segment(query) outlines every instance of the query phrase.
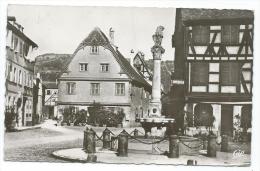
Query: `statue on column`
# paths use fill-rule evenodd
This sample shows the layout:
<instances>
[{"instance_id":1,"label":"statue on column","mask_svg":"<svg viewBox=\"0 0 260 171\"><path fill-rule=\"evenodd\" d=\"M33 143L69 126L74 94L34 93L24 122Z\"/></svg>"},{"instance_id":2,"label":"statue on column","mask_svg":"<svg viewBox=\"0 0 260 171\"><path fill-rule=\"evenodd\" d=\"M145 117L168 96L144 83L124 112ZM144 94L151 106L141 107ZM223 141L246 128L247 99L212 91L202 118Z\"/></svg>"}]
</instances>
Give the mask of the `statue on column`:
<instances>
[{"instance_id":1,"label":"statue on column","mask_svg":"<svg viewBox=\"0 0 260 171\"><path fill-rule=\"evenodd\" d=\"M151 51L153 54L154 59L159 59L160 61L161 57L161 53L162 55L165 51L165 50L161 45L163 37L163 33L164 27L162 26L158 26L155 33L152 37L153 37L153 40L155 44L152 48Z\"/></svg>"}]
</instances>

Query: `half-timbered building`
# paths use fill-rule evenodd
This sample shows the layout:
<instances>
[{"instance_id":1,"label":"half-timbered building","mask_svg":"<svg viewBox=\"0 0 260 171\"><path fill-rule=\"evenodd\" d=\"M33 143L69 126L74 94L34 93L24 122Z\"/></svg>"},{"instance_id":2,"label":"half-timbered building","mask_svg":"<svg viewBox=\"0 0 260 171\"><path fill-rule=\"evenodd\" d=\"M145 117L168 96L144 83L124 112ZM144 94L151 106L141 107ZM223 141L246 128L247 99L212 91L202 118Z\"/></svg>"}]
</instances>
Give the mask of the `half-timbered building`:
<instances>
[{"instance_id":1,"label":"half-timbered building","mask_svg":"<svg viewBox=\"0 0 260 171\"><path fill-rule=\"evenodd\" d=\"M234 125L239 122L241 126L246 124L246 129L251 127L252 93L253 41L253 12L248 10L227 10L205 9L176 9L176 18L175 33L173 37L173 45L175 48L175 64L174 83L183 86L184 92L184 112L188 127L192 127L205 126L206 123L201 122L207 114L213 114L214 118L214 128L218 133L233 136L234 132Z\"/></svg>"}]
</instances>

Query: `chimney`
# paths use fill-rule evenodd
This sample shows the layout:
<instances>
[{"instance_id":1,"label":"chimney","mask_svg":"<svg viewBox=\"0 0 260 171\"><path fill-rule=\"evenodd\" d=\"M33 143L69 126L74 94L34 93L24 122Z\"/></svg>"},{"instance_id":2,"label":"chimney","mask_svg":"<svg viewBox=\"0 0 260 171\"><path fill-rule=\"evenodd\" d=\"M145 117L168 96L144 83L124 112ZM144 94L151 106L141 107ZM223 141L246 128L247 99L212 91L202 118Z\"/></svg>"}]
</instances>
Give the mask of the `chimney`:
<instances>
[{"instance_id":1,"label":"chimney","mask_svg":"<svg viewBox=\"0 0 260 171\"><path fill-rule=\"evenodd\" d=\"M113 45L114 45L114 31L112 27L109 29L109 30L110 43Z\"/></svg>"},{"instance_id":2,"label":"chimney","mask_svg":"<svg viewBox=\"0 0 260 171\"><path fill-rule=\"evenodd\" d=\"M8 21L12 21L15 22L16 20L17 19L13 16L8 16L7 19Z\"/></svg>"}]
</instances>

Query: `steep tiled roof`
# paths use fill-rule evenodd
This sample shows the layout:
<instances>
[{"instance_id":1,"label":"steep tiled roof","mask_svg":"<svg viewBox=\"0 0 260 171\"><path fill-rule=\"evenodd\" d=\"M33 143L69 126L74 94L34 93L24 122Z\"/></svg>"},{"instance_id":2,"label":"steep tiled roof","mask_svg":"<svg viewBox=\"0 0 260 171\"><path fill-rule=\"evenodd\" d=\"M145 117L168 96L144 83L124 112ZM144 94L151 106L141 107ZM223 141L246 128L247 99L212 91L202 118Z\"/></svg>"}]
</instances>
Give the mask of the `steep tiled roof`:
<instances>
[{"instance_id":1,"label":"steep tiled roof","mask_svg":"<svg viewBox=\"0 0 260 171\"><path fill-rule=\"evenodd\" d=\"M118 59L120 62L119 61L120 66L124 69L124 72L125 70L127 74L132 80L142 84L148 87L151 87L151 85L145 80L143 76L142 76L138 73L137 72L130 64L128 60L117 50L116 52L117 52Z\"/></svg>"},{"instance_id":2,"label":"steep tiled roof","mask_svg":"<svg viewBox=\"0 0 260 171\"><path fill-rule=\"evenodd\" d=\"M15 34L27 42L31 44L30 45L34 46L32 47L34 48L39 46L34 42L27 36L21 31L19 30L9 22L7 22L7 29L8 29L12 30Z\"/></svg>"},{"instance_id":3,"label":"steep tiled roof","mask_svg":"<svg viewBox=\"0 0 260 171\"><path fill-rule=\"evenodd\" d=\"M217 9L195 9L183 8L182 10L181 8L182 14L182 20L187 20L206 19L227 19L246 18L253 18L254 16L253 11L247 10L239 10L225 9L221 10Z\"/></svg>"},{"instance_id":4,"label":"steep tiled roof","mask_svg":"<svg viewBox=\"0 0 260 171\"><path fill-rule=\"evenodd\" d=\"M151 85L133 68L129 62L118 50L118 48L113 45L111 45L109 40L106 36L100 29L101 28L96 27L93 31L91 31L89 35L81 42L75 51L72 58L76 55L79 50L87 46L95 45L100 46L102 46L110 50L119 64L125 74L127 74L130 79L134 82L142 85L149 89L151 89Z\"/></svg>"},{"instance_id":5,"label":"steep tiled roof","mask_svg":"<svg viewBox=\"0 0 260 171\"><path fill-rule=\"evenodd\" d=\"M79 50L85 47L86 46L94 45L105 46L111 43L109 41L108 39L102 31L97 27L95 27L94 30L92 30L89 34L79 45L75 51L74 53L75 55L78 51Z\"/></svg>"}]
</instances>

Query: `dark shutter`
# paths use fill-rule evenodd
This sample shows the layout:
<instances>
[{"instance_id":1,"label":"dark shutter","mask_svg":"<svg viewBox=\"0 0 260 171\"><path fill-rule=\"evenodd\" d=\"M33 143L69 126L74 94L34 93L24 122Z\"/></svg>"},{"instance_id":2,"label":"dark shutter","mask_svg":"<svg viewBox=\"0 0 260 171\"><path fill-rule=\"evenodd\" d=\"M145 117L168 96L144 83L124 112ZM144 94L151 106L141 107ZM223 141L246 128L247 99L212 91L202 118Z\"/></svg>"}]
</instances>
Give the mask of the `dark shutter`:
<instances>
[{"instance_id":1,"label":"dark shutter","mask_svg":"<svg viewBox=\"0 0 260 171\"><path fill-rule=\"evenodd\" d=\"M238 44L239 42L239 25L225 25L223 26L222 27L222 32L221 39L222 43L227 44Z\"/></svg>"},{"instance_id":2,"label":"dark shutter","mask_svg":"<svg viewBox=\"0 0 260 171\"><path fill-rule=\"evenodd\" d=\"M208 26L193 26L192 31L192 39L194 44L197 45L204 45L209 43L210 41L210 27Z\"/></svg>"},{"instance_id":3,"label":"dark shutter","mask_svg":"<svg viewBox=\"0 0 260 171\"><path fill-rule=\"evenodd\" d=\"M240 72L240 65L239 63L225 62L220 64L220 71L221 85L228 86L233 86L231 85L235 86L239 84L240 78L239 80Z\"/></svg>"},{"instance_id":4,"label":"dark shutter","mask_svg":"<svg viewBox=\"0 0 260 171\"><path fill-rule=\"evenodd\" d=\"M191 81L192 85L198 86L203 85L201 86L206 85L208 84L209 76L209 64L204 62L193 62L195 63L191 63Z\"/></svg>"}]
</instances>

